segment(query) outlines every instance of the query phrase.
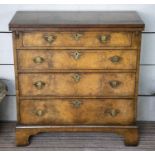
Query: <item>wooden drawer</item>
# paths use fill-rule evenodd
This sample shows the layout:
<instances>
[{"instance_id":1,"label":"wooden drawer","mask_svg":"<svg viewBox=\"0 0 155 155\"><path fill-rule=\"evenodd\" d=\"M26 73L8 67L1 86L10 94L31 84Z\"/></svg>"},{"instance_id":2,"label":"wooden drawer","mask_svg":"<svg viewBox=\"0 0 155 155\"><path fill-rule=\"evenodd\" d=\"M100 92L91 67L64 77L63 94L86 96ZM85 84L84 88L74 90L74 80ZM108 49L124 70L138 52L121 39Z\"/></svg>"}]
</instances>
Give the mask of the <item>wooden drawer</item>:
<instances>
[{"instance_id":1,"label":"wooden drawer","mask_svg":"<svg viewBox=\"0 0 155 155\"><path fill-rule=\"evenodd\" d=\"M46 95L57 96L130 96L134 95L135 89L135 73L51 73L39 74L33 73L35 74L20 74L19 77L19 86L20 92L22 96L42 96Z\"/></svg>"},{"instance_id":2,"label":"wooden drawer","mask_svg":"<svg viewBox=\"0 0 155 155\"><path fill-rule=\"evenodd\" d=\"M51 100L21 100L20 105L20 123L26 124L49 125L77 124L88 125L125 125L133 123L135 116L134 117L135 106L134 101L129 99L53 99Z\"/></svg>"},{"instance_id":3,"label":"wooden drawer","mask_svg":"<svg viewBox=\"0 0 155 155\"><path fill-rule=\"evenodd\" d=\"M132 44L132 32L107 32L100 31L96 32L27 32L23 33L22 38L22 45L25 47L47 47L51 46L60 47L84 47L82 46L89 47L109 47L107 46L114 47L122 47L120 46L126 47L130 47Z\"/></svg>"},{"instance_id":4,"label":"wooden drawer","mask_svg":"<svg viewBox=\"0 0 155 155\"><path fill-rule=\"evenodd\" d=\"M18 53L18 68L22 70L30 70L37 69L35 70L50 69L136 69L136 67L137 51L135 50L19 50Z\"/></svg>"}]
</instances>

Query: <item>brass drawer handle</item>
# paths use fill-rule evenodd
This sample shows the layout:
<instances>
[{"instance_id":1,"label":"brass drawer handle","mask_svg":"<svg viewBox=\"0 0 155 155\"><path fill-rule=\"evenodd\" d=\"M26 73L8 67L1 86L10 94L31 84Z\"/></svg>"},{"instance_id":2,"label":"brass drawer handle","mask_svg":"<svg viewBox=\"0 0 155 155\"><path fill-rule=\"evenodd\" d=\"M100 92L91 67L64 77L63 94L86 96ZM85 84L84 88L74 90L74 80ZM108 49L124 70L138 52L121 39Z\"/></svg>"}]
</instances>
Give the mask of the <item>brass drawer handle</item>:
<instances>
[{"instance_id":1,"label":"brass drawer handle","mask_svg":"<svg viewBox=\"0 0 155 155\"><path fill-rule=\"evenodd\" d=\"M101 35L100 37L99 35L99 40L101 43L105 43L110 39L110 35Z\"/></svg>"},{"instance_id":2,"label":"brass drawer handle","mask_svg":"<svg viewBox=\"0 0 155 155\"><path fill-rule=\"evenodd\" d=\"M80 58L81 54L80 52L76 51L74 52L72 52L71 55L75 60L78 60Z\"/></svg>"},{"instance_id":3,"label":"brass drawer handle","mask_svg":"<svg viewBox=\"0 0 155 155\"><path fill-rule=\"evenodd\" d=\"M113 117L117 116L120 112L120 110L116 109L106 109L105 112L105 114L107 114Z\"/></svg>"},{"instance_id":4,"label":"brass drawer handle","mask_svg":"<svg viewBox=\"0 0 155 155\"><path fill-rule=\"evenodd\" d=\"M75 41L76 39L76 41L80 40L83 35L82 33L76 33L72 34L72 35Z\"/></svg>"},{"instance_id":5,"label":"brass drawer handle","mask_svg":"<svg viewBox=\"0 0 155 155\"><path fill-rule=\"evenodd\" d=\"M119 56L114 56L110 58L110 59L112 63L117 63L121 61L119 60L123 59Z\"/></svg>"},{"instance_id":6,"label":"brass drawer handle","mask_svg":"<svg viewBox=\"0 0 155 155\"><path fill-rule=\"evenodd\" d=\"M46 83L42 81L38 81L33 84L37 89L43 89L46 84L44 84Z\"/></svg>"},{"instance_id":7,"label":"brass drawer handle","mask_svg":"<svg viewBox=\"0 0 155 155\"><path fill-rule=\"evenodd\" d=\"M37 64L40 64L44 62L44 58L39 56L38 56L34 58L33 57L33 62Z\"/></svg>"},{"instance_id":8,"label":"brass drawer handle","mask_svg":"<svg viewBox=\"0 0 155 155\"><path fill-rule=\"evenodd\" d=\"M79 82L81 78L80 74L76 73L71 77L73 78L75 82Z\"/></svg>"},{"instance_id":9,"label":"brass drawer handle","mask_svg":"<svg viewBox=\"0 0 155 155\"><path fill-rule=\"evenodd\" d=\"M56 36L52 35L45 35L43 36L45 40L46 41L49 43L53 43L56 39Z\"/></svg>"},{"instance_id":10,"label":"brass drawer handle","mask_svg":"<svg viewBox=\"0 0 155 155\"><path fill-rule=\"evenodd\" d=\"M76 108L80 108L80 107L82 103L80 100L75 100L70 103Z\"/></svg>"},{"instance_id":11,"label":"brass drawer handle","mask_svg":"<svg viewBox=\"0 0 155 155\"><path fill-rule=\"evenodd\" d=\"M121 83L121 82L116 80L113 80L109 81L110 86L113 88L117 88Z\"/></svg>"},{"instance_id":12,"label":"brass drawer handle","mask_svg":"<svg viewBox=\"0 0 155 155\"><path fill-rule=\"evenodd\" d=\"M37 110L35 113L36 115L40 117L44 115L45 113L45 111L41 110Z\"/></svg>"}]
</instances>

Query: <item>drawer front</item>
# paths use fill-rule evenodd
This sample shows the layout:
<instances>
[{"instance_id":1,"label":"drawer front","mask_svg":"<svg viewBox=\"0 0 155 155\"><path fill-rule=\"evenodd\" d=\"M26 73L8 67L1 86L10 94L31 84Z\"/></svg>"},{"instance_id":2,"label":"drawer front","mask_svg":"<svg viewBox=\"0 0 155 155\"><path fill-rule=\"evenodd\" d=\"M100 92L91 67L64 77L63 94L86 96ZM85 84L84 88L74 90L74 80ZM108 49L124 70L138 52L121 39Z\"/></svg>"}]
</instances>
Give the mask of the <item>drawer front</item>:
<instances>
[{"instance_id":1,"label":"drawer front","mask_svg":"<svg viewBox=\"0 0 155 155\"><path fill-rule=\"evenodd\" d=\"M27 69L25 70L34 69L40 70L45 69L136 69L136 67L137 51L135 50L19 50L18 53L18 59L19 69Z\"/></svg>"},{"instance_id":2,"label":"drawer front","mask_svg":"<svg viewBox=\"0 0 155 155\"><path fill-rule=\"evenodd\" d=\"M50 100L22 100L20 103L20 123L26 124L49 125L78 124L87 125L125 125L132 124L134 121L135 117L134 115L135 109L134 101L129 99L54 99Z\"/></svg>"},{"instance_id":3,"label":"drawer front","mask_svg":"<svg viewBox=\"0 0 155 155\"><path fill-rule=\"evenodd\" d=\"M59 96L130 96L134 95L135 87L135 73L48 73L46 74L20 74L19 77L19 84L20 92L22 96L42 96L46 95Z\"/></svg>"},{"instance_id":4,"label":"drawer front","mask_svg":"<svg viewBox=\"0 0 155 155\"><path fill-rule=\"evenodd\" d=\"M122 47L120 46L130 47L132 44L132 32L106 32L100 31L102 32L29 32L23 33L22 40L22 45L25 47L47 47L51 46L60 47L84 47L82 46L91 47L104 47L108 46L115 47Z\"/></svg>"}]
</instances>

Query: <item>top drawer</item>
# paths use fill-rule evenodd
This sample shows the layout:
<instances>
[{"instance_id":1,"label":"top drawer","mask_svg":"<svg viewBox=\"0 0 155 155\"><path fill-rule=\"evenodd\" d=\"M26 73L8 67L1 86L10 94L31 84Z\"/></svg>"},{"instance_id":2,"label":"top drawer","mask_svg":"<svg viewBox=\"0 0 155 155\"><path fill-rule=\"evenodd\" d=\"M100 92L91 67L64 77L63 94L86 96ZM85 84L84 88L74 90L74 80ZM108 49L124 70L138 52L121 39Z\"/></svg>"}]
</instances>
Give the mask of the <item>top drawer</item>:
<instances>
[{"instance_id":1,"label":"top drawer","mask_svg":"<svg viewBox=\"0 0 155 155\"><path fill-rule=\"evenodd\" d=\"M25 47L70 47L89 47L94 48L99 47L131 47L132 45L132 32L102 32L104 31L98 32L100 31L96 32L37 32L33 31L35 32L27 32L23 33L22 38L22 46Z\"/></svg>"}]
</instances>

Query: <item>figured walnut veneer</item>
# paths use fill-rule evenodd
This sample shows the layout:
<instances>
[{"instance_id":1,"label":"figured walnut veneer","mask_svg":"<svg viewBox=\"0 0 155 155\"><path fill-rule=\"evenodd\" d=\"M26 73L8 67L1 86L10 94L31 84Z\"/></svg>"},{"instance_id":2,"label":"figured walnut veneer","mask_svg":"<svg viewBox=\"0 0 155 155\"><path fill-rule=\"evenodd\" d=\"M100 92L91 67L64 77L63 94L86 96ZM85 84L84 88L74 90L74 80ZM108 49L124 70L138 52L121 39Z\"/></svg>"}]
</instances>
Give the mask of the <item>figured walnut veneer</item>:
<instances>
[{"instance_id":1,"label":"figured walnut veneer","mask_svg":"<svg viewBox=\"0 0 155 155\"><path fill-rule=\"evenodd\" d=\"M139 71L140 48L141 40L141 32L144 28L144 24L136 12L129 11L117 12L49 12L29 12L21 11L16 13L9 25L10 29L13 33L15 69L17 102L17 109L18 123L16 129L16 145L27 145L29 142L29 136L44 132L55 132L59 131L74 132L112 132L124 135L125 145L137 145L139 140L138 128L136 125L136 114Z\"/></svg>"}]
</instances>

